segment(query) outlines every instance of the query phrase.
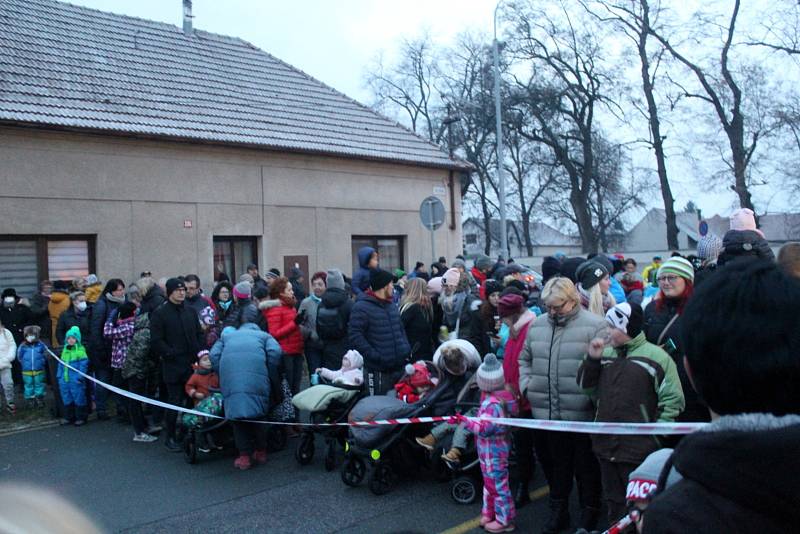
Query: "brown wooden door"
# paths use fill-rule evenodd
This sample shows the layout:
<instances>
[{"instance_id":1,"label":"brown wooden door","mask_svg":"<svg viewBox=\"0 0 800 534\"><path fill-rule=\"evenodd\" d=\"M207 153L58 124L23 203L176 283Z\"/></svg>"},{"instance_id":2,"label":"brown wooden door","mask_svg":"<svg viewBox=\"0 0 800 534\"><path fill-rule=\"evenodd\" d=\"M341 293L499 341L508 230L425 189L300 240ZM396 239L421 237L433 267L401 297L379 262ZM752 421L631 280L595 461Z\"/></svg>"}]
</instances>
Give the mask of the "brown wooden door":
<instances>
[{"instance_id":1,"label":"brown wooden door","mask_svg":"<svg viewBox=\"0 0 800 534\"><path fill-rule=\"evenodd\" d=\"M309 280L311 275L309 272L308 255L303 255L301 256L284 256L283 269L284 274L287 278L291 277L291 269L298 266L304 274L302 285L303 285L306 295L309 295Z\"/></svg>"}]
</instances>

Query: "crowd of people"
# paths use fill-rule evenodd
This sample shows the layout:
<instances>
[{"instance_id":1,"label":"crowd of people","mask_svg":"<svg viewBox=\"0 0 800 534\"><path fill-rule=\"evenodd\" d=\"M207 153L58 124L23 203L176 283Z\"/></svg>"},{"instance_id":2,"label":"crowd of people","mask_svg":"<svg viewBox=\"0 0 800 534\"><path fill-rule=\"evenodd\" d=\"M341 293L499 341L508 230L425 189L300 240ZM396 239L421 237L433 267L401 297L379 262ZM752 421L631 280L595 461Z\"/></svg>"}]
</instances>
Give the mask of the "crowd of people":
<instances>
[{"instance_id":1,"label":"crowd of people","mask_svg":"<svg viewBox=\"0 0 800 534\"><path fill-rule=\"evenodd\" d=\"M358 251L359 268L350 279L334 268L312 274L308 297L304 293L304 274L296 268L289 279L273 268L263 278L254 264L234 283L222 274L208 294L195 274L158 279L148 272L129 285L114 277L102 285L94 274L71 281L43 281L31 299L21 298L12 287L3 290L0 311L0 375L8 414L18 412L15 387L22 390L26 409L42 408L48 383L54 392L53 412L65 424L83 425L92 411L100 421L109 419L111 403L119 420L132 426L134 442L153 442L161 432L167 449L180 452L178 412L153 408L86 382L81 372L133 393L233 419L239 470L266 461L265 426L251 421L265 418L271 407L320 377L363 386L369 395L400 394L416 401L433 382L412 382L418 360L443 361L440 347L454 348L475 361L482 403L472 414L564 421L639 422L709 422L718 415L733 416L712 431L685 438L671 461L684 480L660 491L639 525L647 532L696 531L678 526L703 521L703 512L692 518L688 511L709 503L721 524L735 524L749 507L739 499L743 483L721 490L734 476L717 474L704 463L703 455L720 452L733 462L750 462L750 450L764 450L787 462L787 439L800 433L796 414L800 413L796 381L800 376L797 314L800 243L787 243L775 258L749 210L737 210L724 237L703 236L694 256L657 257L639 273L636 260L618 255L554 256L543 259L540 281L527 276L528 267L479 255L470 268L461 256L448 265L444 257L429 267L419 262L411 272L383 270L378 252L368 246ZM514 530L515 508L526 505L537 462L550 486L550 513L544 532L558 532L574 524L590 531L598 524L603 503L612 522L625 515L636 498L630 484L650 455L678 443L676 437L595 435L503 427L460 416L416 441L430 451L445 432L465 429L442 458L457 463L468 433L475 434L485 485L481 525L490 533ZM769 511L769 498L797 505L797 492L784 488L757 492L761 525L789 525ZM581 513L576 523L570 516L568 501L576 480ZM509 486L508 452L512 442L516 451L514 487ZM774 464L761 460L744 469L755 478ZM770 442L747 433L758 427L776 431ZM757 420L736 425L736 414L758 413ZM80 374L46 355L49 348Z\"/></svg>"}]
</instances>

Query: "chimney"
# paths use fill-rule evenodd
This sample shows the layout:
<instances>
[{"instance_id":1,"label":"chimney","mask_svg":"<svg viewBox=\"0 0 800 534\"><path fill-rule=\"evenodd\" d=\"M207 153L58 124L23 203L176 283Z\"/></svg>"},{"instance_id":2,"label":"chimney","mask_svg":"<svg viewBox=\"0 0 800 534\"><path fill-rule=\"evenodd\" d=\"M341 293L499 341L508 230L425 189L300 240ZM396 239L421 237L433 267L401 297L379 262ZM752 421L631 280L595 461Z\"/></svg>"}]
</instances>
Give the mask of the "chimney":
<instances>
[{"instance_id":1,"label":"chimney","mask_svg":"<svg viewBox=\"0 0 800 534\"><path fill-rule=\"evenodd\" d=\"M192 11L192 0L183 0L183 30L185 35L193 35L192 18L193 18Z\"/></svg>"}]
</instances>

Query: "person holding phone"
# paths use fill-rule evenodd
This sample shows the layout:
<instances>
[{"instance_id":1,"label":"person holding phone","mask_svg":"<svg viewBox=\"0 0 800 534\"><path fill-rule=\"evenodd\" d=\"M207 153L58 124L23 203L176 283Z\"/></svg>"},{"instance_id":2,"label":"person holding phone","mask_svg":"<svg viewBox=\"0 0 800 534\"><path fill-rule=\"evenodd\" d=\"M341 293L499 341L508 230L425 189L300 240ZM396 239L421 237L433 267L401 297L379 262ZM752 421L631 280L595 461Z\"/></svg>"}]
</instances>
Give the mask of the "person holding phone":
<instances>
[{"instance_id":1,"label":"person holding phone","mask_svg":"<svg viewBox=\"0 0 800 534\"><path fill-rule=\"evenodd\" d=\"M710 413L692 387L684 365L684 353L681 337L681 316L694 291L694 268L689 261L681 257L673 257L662 264L658 271L656 278L660 290L644 310L644 331L647 341L660 347L671 356L677 367L686 402L685 410L676 418L680 422L706 422L710 420Z\"/></svg>"}]
</instances>

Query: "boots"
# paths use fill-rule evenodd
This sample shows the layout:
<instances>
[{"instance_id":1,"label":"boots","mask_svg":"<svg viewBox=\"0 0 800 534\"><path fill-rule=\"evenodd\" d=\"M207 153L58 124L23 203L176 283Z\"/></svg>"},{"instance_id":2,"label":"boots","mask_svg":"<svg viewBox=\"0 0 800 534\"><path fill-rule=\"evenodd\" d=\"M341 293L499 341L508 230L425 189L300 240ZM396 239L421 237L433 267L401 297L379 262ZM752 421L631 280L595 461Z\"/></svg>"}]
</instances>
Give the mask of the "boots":
<instances>
[{"instance_id":1,"label":"boots","mask_svg":"<svg viewBox=\"0 0 800 534\"><path fill-rule=\"evenodd\" d=\"M75 404L64 405L64 416L61 422L61 425L67 425L75 423Z\"/></svg>"},{"instance_id":2,"label":"boots","mask_svg":"<svg viewBox=\"0 0 800 534\"><path fill-rule=\"evenodd\" d=\"M427 450L431 452L436 444L436 440L432 434L429 434L423 437L419 437L415 438L416 443L425 448Z\"/></svg>"},{"instance_id":3,"label":"boots","mask_svg":"<svg viewBox=\"0 0 800 534\"><path fill-rule=\"evenodd\" d=\"M529 481L521 481L516 485L513 496L516 509L518 509L523 507L531 502L529 494Z\"/></svg>"},{"instance_id":4,"label":"boots","mask_svg":"<svg viewBox=\"0 0 800 534\"><path fill-rule=\"evenodd\" d=\"M591 532L596 528L600 517L600 509L592 507L582 507L578 528L579 527Z\"/></svg>"},{"instance_id":5,"label":"boots","mask_svg":"<svg viewBox=\"0 0 800 534\"><path fill-rule=\"evenodd\" d=\"M542 531L543 534L557 534L561 531L569 527L570 523L568 500L564 499L555 499L551 498L549 503L551 512L548 520Z\"/></svg>"}]
</instances>

